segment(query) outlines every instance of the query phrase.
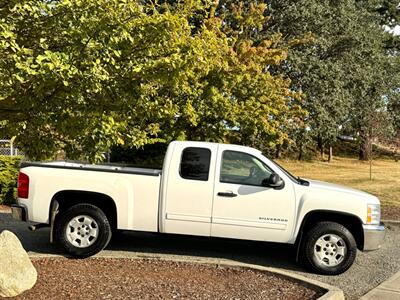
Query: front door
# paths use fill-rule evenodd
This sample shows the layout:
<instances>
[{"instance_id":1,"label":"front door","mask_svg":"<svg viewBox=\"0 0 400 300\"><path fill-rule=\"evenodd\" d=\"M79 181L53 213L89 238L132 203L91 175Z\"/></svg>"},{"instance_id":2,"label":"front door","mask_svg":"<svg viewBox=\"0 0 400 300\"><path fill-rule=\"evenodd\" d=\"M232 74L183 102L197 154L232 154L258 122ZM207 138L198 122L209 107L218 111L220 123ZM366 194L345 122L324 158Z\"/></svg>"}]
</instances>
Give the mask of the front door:
<instances>
[{"instance_id":1,"label":"front door","mask_svg":"<svg viewBox=\"0 0 400 300\"><path fill-rule=\"evenodd\" d=\"M262 159L262 155L251 154L239 151L233 151L221 145L217 159L217 167L215 179L214 197L212 217L211 236L280 242L287 242L290 238L294 220L295 202L293 184L289 179L285 180L285 185L281 190L263 186L262 182L274 172Z\"/></svg>"}]
</instances>

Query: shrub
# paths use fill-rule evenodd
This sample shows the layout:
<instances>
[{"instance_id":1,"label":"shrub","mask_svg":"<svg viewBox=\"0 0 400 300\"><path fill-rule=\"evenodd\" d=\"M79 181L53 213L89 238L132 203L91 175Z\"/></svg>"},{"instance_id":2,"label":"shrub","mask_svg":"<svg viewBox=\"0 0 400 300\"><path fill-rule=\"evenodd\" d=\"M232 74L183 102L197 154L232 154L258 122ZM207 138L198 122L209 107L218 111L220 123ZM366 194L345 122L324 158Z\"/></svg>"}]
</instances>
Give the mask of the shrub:
<instances>
[{"instance_id":1,"label":"shrub","mask_svg":"<svg viewBox=\"0 0 400 300\"><path fill-rule=\"evenodd\" d=\"M0 183L1 187L0 198L0 204L11 204L15 202L16 196L16 192L18 173L20 164L22 157L16 156L4 156L0 155Z\"/></svg>"},{"instance_id":2,"label":"shrub","mask_svg":"<svg viewBox=\"0 0 400 300\"><path fill-rule=\"evenodd\" d=\"M164 143L157 143L153 144L146 145L139 149L118 146L111 149L110 161L117 163L123 163L137 167L152 168L162 168L164 158L168 145Z\"/></svg>"}]
</instances>

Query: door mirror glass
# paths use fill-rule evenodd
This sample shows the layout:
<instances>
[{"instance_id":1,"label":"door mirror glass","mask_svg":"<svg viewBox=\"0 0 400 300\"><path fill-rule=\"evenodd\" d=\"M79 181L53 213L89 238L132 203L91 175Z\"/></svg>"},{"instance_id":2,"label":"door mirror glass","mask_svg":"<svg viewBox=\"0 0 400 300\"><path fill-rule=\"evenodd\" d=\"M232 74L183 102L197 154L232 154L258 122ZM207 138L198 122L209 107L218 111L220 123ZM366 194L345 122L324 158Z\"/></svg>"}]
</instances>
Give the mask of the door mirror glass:
<instances>
[{"instance_id":1,"label":"door mirror glass","mask_svg":"<svg viewBox=\"0 0 400 300\"><path fill-rule=\"evenodd\" d=\"M269 177L264 179L262 183L263 183L263 186L275 188L273 189L280 189L284 187L284 182L280 177L278 174L274 173L269 176Z\"/></svg>"}]
</instances>

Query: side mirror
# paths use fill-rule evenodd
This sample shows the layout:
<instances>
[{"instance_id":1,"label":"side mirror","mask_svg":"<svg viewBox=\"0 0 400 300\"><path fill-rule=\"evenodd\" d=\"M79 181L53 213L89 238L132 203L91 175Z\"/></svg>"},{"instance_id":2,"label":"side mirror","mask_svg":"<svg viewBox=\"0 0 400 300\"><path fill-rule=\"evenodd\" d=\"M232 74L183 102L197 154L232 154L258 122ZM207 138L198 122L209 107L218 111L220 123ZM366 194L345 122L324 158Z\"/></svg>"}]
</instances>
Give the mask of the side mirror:
<instances>
[{"instance_id":1,"label":"side mirror","mask_svg":"<svg viewBox=\"0 0 400 300\"><path fill-rule=\"evenodd\" d=\"M264 179L262 183L263 186L270 187L276 189L282 189L284 186L284 182L280 177L280 176L274 173L272 174L271 174L269 178Z\"/></svg>"}]
</instances>

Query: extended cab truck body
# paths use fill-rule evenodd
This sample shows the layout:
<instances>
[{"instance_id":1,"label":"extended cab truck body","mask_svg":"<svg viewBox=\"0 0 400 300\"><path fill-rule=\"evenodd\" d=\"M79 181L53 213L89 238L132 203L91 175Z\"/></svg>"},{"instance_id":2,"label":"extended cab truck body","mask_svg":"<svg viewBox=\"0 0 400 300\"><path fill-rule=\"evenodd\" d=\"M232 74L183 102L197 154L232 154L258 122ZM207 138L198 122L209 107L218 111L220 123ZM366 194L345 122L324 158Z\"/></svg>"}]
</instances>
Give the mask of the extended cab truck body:
<instances>
[{"instance_id":1,"label":"extended cab truck body","mask_svg":"<svg viewBox=\"0 0 400 300\"><path fill-rule=\"evenodd\" d=\"M35 163L22 163L18 186L18 204L12 207L14 217L21 220L35 222L42 226L51 226L51 238L61 243L67 251L73 255L83 257L92 255L100 251L109 243L113 229L218 237L297 244L300 258L316 271L326 274L338 274L348 269L354 261L357 250L378 250L384 237L384 227L380 222L380 202L376 197L360 191L326 183L296 178L277 164L263 156L260 151L245 146L199 142L172 142L169 146L164 159L163 169L145 169L106 165L89 165L65 162Z\"/></svg>"}]
</instances>

